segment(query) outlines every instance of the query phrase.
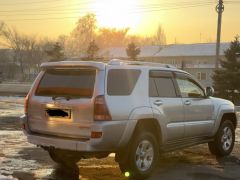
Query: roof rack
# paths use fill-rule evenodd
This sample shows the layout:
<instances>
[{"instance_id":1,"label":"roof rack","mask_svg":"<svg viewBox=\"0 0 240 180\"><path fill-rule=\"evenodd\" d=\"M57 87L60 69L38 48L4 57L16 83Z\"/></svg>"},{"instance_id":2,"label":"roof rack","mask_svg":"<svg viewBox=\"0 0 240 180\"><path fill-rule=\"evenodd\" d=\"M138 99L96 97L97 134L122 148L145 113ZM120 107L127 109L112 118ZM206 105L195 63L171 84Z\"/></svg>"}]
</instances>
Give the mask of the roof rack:
<instances>
[{"instance_id":1,"label":"roof rack","mask_svg":"<svg viewBox=\"0 0 240 180\"><path fill-rule=\"evenodd\" d=\"M137 61L130 61L117 59L113 59L109 61L108 64L111 65L143 65L147 66L160 67L168 68L172 68L176 69L176 67L172 65L168 64L156 63L149 62Z\"/></svg>"}]
</instances>

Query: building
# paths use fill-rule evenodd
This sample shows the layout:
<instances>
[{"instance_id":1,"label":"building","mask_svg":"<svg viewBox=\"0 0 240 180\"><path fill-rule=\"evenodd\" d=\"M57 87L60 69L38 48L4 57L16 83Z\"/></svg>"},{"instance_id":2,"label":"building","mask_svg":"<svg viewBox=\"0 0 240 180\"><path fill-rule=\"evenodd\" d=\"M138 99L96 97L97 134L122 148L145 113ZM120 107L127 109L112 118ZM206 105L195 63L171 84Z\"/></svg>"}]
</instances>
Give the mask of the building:
<instances>
[{"instance_id":1,"label":"building","mask_svg":"<svg viewBox=\"0 0 240 180\"><path fill-rule=\"evenodd\" d=\"M107 48L100 51L98 55L101 57L104 57L105 60L107 60L115 58L124 59L128 59L128 57L126 51L126 47L116 47L112 48ZM140 55L138 56L139 60L151 58L160 51L163 47L164 46L142 46L144 47L140 47L141 51Z\"/></svg>"},{"instance_id":2,"label":"building","mask_svg":"<svg viewBox=\"0 0 240 180\"><path fill-rule=\"evenodd\" d=\"M204 86L212 86L212 76L214 72L215 67L215 63L216 43L201 43L199 44L179 44L163 46L148 46L140 47L141 51L140 55L138 56L138 60L141 60L161 63L174 65L176 67L184 70L190 73L196 77ZM106 60L114 58L128 59L127 58L125 47L121 47L117 48L108 48L101 51L99 55L104 57ZM230 43L221 43L220 54L220 59L225 59L224 55L224 51L230 47Z\"/></svg>"},{"instance_id":3,"label":"building","mask_svg":"<svg viewBox=\"0 0 240 180\"><path fill-rule=\"evenodd\" d=\"M214 43L202 43L204 44L199 44L171 45L165 48L164 48L160 51L154 56L154 61L160 62L163 63L169 63L192 74L193 75L205 86L212 86L212 77L215 69L216 51L216 44ZM221 59L225 60L224 53L224 51L230 47L230 43L223 43L221 44L220 55L220 59Z\"/></svg>"}]
</instances>

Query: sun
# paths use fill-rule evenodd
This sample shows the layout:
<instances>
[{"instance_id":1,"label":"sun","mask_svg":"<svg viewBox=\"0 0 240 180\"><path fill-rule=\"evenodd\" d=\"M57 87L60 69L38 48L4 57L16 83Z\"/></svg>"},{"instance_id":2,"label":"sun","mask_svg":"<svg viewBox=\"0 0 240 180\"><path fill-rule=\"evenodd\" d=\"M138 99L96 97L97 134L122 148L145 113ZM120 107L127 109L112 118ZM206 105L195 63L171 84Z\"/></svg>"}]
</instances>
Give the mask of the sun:
<instances>
[{"instance_id":1,"label":"sun","mask_svg":"<svg viewBox=\"0 0 240 180\"><path fill-rule=\"evenodd\" d=\"M138 0L95 0L93 4L92 5L92 11L97 14L96 15L98 23L99 26L104 27L124 28L129 27L131 31L132 30L136 30L138 27L141 21L141 15L138 11L137 13L138 7Z\"/></svg>"}]
</instances>

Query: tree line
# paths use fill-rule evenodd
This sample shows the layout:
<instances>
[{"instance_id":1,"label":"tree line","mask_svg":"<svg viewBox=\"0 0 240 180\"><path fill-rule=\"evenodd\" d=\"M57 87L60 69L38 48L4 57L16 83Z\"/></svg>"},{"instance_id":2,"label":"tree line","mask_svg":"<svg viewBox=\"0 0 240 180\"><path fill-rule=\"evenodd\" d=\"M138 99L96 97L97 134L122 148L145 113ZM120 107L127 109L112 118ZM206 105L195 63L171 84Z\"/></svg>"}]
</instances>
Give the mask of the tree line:
<instances>
[{"instance_id":1,"label":"tree line","mask_svg":"<svg viewBox=\"0 0 240 180\"><path fill-rule=\"evenodd\" d=\"M101 49L107 48L118 47L126 47L133 42L136 46L153 45L165 45L167 40L166 41L166 36L164 30L160 24L156 30L156 33L148 37L144 37L135 35L129 35L128 33L130 29L126 28L121 29L101 27L97 27L97 22L95 14L87 14L79 19L75 27L69 36L62 37L61 41L64 48L65 55L72 57L73 56L82 56L88 58L88 57L93 58L97 51Z\"/></svg>"},{"instance_id":2,"label":"tree line","mask_svg":"<svg viewBox=\"0 0 240 180\"><path fill-rule=\"evenodd\" d=\"M160 24L158 27L156 33L149 37L143 37L135 35L128 35L129 28L119 29L113 28L97 27L96 15L92 14L88 14L78 19L75 27L69 35L60 35L57 39L53 40L49 38L42 38L35 36L27 35L20 33L17 29L10 27L5 22L0 22L0 46L6 48L5 52L0 51L0 64L1 62L0 71L6 71L5 75L7 79L17 79L21 81L29 80L31 79L30 75L35 73L36 75L40 70L40 63L48 61L56 61L63 60L68 57L79 57L85 60L92 60L97 58L97 53L100 49L114 47L126 47L126 53L130 59L135 60L137 56L141 53L139 46L150 45L166 45L166 35ZM240 104L240 47L239 36L236 36L234 41L232 41L230 47L225 52L226 60L221 60L221 68L215 71L213 77L213 85L216 91L216 96L231 100L232 102Z\"/></svg>"},{"instance_id":3,"label":"tree line","mask_svg":"<svg viewBox=\"0 0 240 180\"><path fill-rule=\"evenodd\" d=\"M158 27L156 33L148 37L144 37L135 35L129 35L128 33L130 29L128 28L119 29L115 28L97 27L97 22L95 14L88 14L79 18L76 25L69 35L60 35L57 39L43 38L31 35L26 35L20 32L15 28L9 26L5 23L0 21L0 46L11 50L10 55L0 55L0 61L7 66L3 69L9 68L7 78L14 78L14 73L18 70L21 77L18 76L18 79L25 80L29 79L29 74L38 73L40 69L40 63L48 61L58 61L70 57L79 57L86 60L97 58L97 53L100 49L115 47L126 47L128 56L133 59L141 52L137 46L152 45L162 45L166 44L166 35L160 24ZM11 66L7 63L11 62Z\"/></svg>"}]
</instances>

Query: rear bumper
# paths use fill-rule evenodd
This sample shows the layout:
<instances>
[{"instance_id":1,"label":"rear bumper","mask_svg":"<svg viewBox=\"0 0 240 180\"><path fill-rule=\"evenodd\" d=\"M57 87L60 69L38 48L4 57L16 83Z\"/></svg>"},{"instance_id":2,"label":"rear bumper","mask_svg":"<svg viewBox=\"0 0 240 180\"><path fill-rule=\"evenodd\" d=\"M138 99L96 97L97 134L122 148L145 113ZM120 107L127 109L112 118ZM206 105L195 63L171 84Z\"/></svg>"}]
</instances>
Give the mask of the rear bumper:
<instances>
[{"instance_id":1,"label":"rear bumper","mask_svg":"<svg viewBox=\"0 0 240 180\"><path fill-rule=\"evenodd\" d=\"M67 139L68 140L58 138L48 137L44 135L43 136L39 135L36 135L27 133L26 135L27 135L28 142L36 145L45 147L61 149L67 150L80 151L91 151L93 150L91 147L89 142L80 142L75 140L71 140Z\"/></svg>"},{"instance_id":2,"label":"rear bumper","mask_svg":"<svg viewBox=\"0 0 240 180\"><path fill-rule=\"evenodd\" d=\"M91 138L87 141L83 141L75 139L65 139L65 138L49 136L44 134L36 134L32 133L28 127L27 118L27 116L22 116L21 119L22 126L25 127L24 132L27 137L28 141L29 142L36 145L45 147L62 149L67 150L79 151L86 152L115 152L118 148L120 144L119 144L128 121L114 121L98 122L94 123L91 127L91 131L100 132L102 132L102 137L100 138Z\"/></svg>"}]
</instances>

